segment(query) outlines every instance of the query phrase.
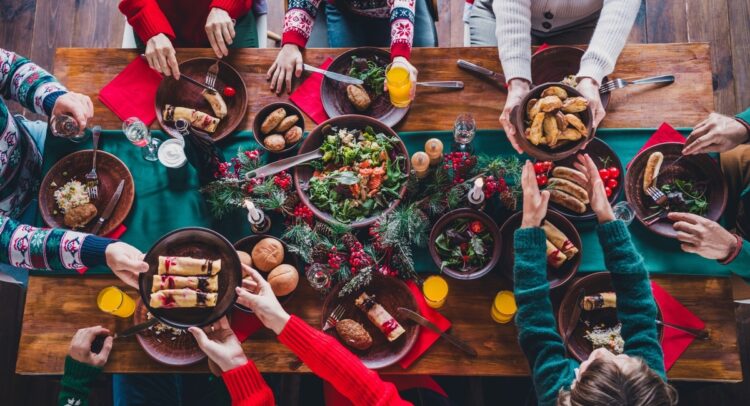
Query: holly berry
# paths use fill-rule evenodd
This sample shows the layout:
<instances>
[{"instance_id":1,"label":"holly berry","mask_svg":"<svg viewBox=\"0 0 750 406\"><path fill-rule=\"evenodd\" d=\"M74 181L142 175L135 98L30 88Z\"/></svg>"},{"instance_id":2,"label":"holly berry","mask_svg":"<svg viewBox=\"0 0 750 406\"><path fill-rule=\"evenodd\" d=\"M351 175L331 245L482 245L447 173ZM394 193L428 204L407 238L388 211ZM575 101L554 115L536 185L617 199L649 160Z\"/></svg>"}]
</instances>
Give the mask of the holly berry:
<instances>
[{"instance_id":1,"label":"holly berry","mask_svg":"<svg viewBox=\"0 0 750 406\"><path fill-rule=\"evenodd\" d=\"M605 191L606 195L608 198L611 197L611 196L613 192L611 187L605 186Z\"/></svg>"},{"instance_id":2,"label":"holly berry","mask_svg":"<svg viewBox=\"0 0 750 406\"><path fill-rule=\"evenodd\" d=\"M311 226L313 225L313 213L310 208L303 203L298 203L293 212L293 217L306 223Z\"/></svg>"},{"instance_id":3,"label":"holly berry","mask_svg":"<svg viewBox=\"0 0 750 406\"><path fill-rule=\"evenodd\" d=\"M535 174L541 174L545 172L545 167L543 162L539 161L538 161L533 164Z\"/></svg>"},{"instance_id":4,"label":"holly berry","mask_svg":"<svg viewBox=\"0 0 750 406\"><path fill-rule=\"evenodd\" d=\"M474 221L470 223L469 228L474 234L478 234L482 232L484 229L484 225L480 222L482 221Z\"/></svg>"},{"instance_id":5,"label":"holly berry","mask_svg":"<svg viewBox=\"0 0 750 406\"><path fill-rule=\"evenodd\" d=\"M599 174L601 179L606 181L606 180L610 178L610 173L608 169L604 168L598 170Z\"/></svg>"},{"instance_id":6,"label":"holly berry","mask_svg":"<svg viewBox=\"0 0 750 406\"><path fill-rule=\"evenodd\" d=\"M229 86L226 86L223 90L223 92L224 96L228 97L232 97L236 94L236 90L233 88Z\"/></svg>"},{"instance_id":7,"label":"holly berry","mask_svg":"<svg viewBox=\"0 0 750 406\"><path fill-rule=\"evenodd\" d=\"M616 179L619 177L620 171L618 167L613 166L608 168L609 176L612 179Z\"/></svg>"},{"instance_id":8,"label":"holly berry","mask_svg":"<svg viewBox=\"0 0 750 406\"><path fill-rule=\"evenodd\" d=\"M538 186L545 186L548 182L548 177L544 174L540 174L536 175L536 178Z\"/></svg>"},{"instance_id":9,"label":"holly berry","mask_svg":"<svg viewBox=\"0 0 750 406\"><path fill-rule=\"evenodd\" d=\"M611 178L606 181L606 186L613 190L618 186L618 183L616 179L615 178Z\"/></svg>"}]
</instances>

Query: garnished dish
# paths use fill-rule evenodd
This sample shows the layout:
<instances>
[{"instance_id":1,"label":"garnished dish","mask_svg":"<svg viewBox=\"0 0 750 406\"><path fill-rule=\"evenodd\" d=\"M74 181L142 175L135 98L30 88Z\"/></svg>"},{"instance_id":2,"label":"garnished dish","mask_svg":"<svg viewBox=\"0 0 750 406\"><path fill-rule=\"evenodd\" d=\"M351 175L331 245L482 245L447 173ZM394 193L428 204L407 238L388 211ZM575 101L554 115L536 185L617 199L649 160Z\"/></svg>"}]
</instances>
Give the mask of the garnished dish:
<instances>
[{"instance_id":1,"label":"garnished dish","mask_svg":"<svg viewBox=\"0 0 750 406\"><path fill-rule=\"evenodd\" d=\"M577 141L588 136L589 132L579 113L586 111L588 107L588 100L579 96L569 96L567 91L561 86L549 86L542 92L540 98L530 99L526 105L526 120L528 127L525 132L525 136L534 146L545 145L551 149L556 149L572 141Z\"/></svg>"},{"instance_id":2,"label":"garnished dish","mask_svg":"<svg viewBox=\"0 0 750 406\"><path fill-rule=\"evenodd\" d=\"M70 180L61 187L56 189L53 194L56 203L60 212L64 213L64 224L73 229L77 229L83 227L96 217L98 212L96 207L90 201L88 187L84 184L77 180ZM53 182L49 186L54 189L57 185ZM59 214L56 210L53 214Z\"/></svg>"},{"instance_id":3,"label":"garnished dish","mask_svg":"<svg viewBox=\"0 0 750 406\"><path fill-rule=\"evenodd\" d=\"M351 57L351 63L348 75L363 81L364 85L355 85L351 84L347 86L347 97L352 104L358 111L363 112L369 109L373 99L380 96L384 93L385 75L385 67L389 61L382 61L379 55L375 55L371 58L358 57L356 54Z\"/></svg>"},{"instance_id":4,"label":"garnished dish","mask_svg":"<svg viewBox=\"0 0 750 406\"><path fill-rule=\"evenodd\" d=\"M405 330L393 316L378 303L371 296L366 293L362 293L355 301L355 305L362 311L365 312L368 318L386 337L391 342L396 340L404 334Z\"/></svg>"},{"instance_id":5,"label":"garnished dish","mask_svg":"<svg viewBox=\"0 0 750 406\"><path fill-rule=\"evenodd\" d=\"M304 123L301 112L295 107L287 103L278 102L280 103L274 103L260 110L255 120L253 129L256 140L267 150L276 153L285 152L298 144L302 140Z\"/></svg>"},{"instance_id":6,"label":"garnished dish","mask_svg":"<svg viewBox=\"0 0 750 406\"><path fill-rule=\"evenodd\" d=\"M655 187L662 191L667 197L667 201L662 206L656 205L649 206L651 210L658 211L665 209L671 211L682 212L686 212L702 216L706 214L709 206L706 194L708 189L707 181L701 182L688 179L672 178L663 183L658 182L661 167L664 160L664 156L661 152L657 151L651 154L647 162L644 177L643 191L648 197L649 193L649 188Z\"/></svg>"},{"instance_id":7,"label":"garnished dish","mask_svg":"<svg viewBox=\"0 0 750 406\"><path fill-rule=\"evenodd\" d=\"M158 275L153 276L152 292L150 298L150 307L155 308L177 308L210 307L216 307L218 287L218 279L217 275L221 270L221 260L200 259L187 257L159 256Z\"/></svg>"},{"instance_id":8,"label":"garnished dish","mask_svg":"<svg viewBox=\"0 0 750 406\"><path fill-rule=\"evenodd\" d=\"M482 222L478 220L464 219L456 220L444 229L434 242L442 261L440 267L442 272L444 268L449 267L460 272L474 272L486 266L492 256L493 244L493 239L489 232Z\"/></svg>"},{"instance_id":9,"label":"garnished dish","mask_svg":"<svg viewBox=\"0 0 750 406\"><path fill-rule=\"evenodd\" d=\"M585 332L584 336L592 345L593 349L605 348L617 355L623 353L624 347L624 341L620 334L621 325L619 322L612 326L609 326L605 323L598 323L593 325L584 315L584 324L587 328ZM587 312L603 309L616 309L616 293L609 291L592 295L584 296L579 304L582 309Z\"/></svg>"}]
</instances>

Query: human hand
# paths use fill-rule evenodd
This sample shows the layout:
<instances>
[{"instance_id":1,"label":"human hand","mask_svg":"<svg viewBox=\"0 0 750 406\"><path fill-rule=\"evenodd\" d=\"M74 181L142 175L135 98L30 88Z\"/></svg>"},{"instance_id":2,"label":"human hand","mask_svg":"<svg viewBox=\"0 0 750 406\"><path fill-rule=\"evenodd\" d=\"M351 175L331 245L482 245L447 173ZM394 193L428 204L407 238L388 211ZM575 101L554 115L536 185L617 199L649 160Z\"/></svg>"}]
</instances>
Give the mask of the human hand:
<instances>
[{"instance_id":1,"label":"human hand","mask_svg":"<svg viewBox=\"0 0 750 406\"><path fill-rule=\"evenodd\" d=\"M80 129L86 128L87 121L93 117L93 104L90 98L86 95L74 92L67 92L67 93L57 98L52 110L52 116L58 116L64 114L71 116L77 121Z\"/></svg>"},{"instance_id":2,"label":"human hand","mask_svg":"<svg viewBox=\"0 0 750 406\"><path fill-rule=\"evenodd\" d=\"M402 67L408 71L410 76L410 100L413 101L415 97L417 84L418 71L409 61L409 60L401 56L399 56L394 58L391 64L392 67L398 66ZM384 83L384 91L388 92L387 79Z\"/></svg>"},{"instance_id":3,"label":"human hand","mask_svg":"<svg viewBox=\"0 0 750 406\"><path fill-rule=\"evenodd\" d=\"M604 184L598 172L598 169L589 154L579 154L577 158L579 162L574 162L575 168L584 174L587 179L586 189L589 196L590 206L596 215L599 222L601 224L614 220L614 213L605 192Z\"/></svg>"},{"instance_id":4,"label":"human hand","mask_svg":"<svg viewBox=\"0 0 750 406\"><path fill-rule=\"evenodd\" d=\"M748 141L749 134L747 128L735 119L718 113L711 113L706 119L697 124L689 136L682 151L683 154L687 155L712 152L724 152L730 150L739 145Z\"/></svg>"},{"instance_id":5,"label":"human hand","mask_svg":"<svg viewBox=\"0 0 750 406\"><path fill-rule=\"evenodd\" d=\"M728 257L733 251L737 242L736 237L717 223L703 217L689 213L673 212L668 214L668 218L674 222L673 227L677 234L677 238L681 243L681 247L683 251L697 254L705 258L710 259L722 260Z\"/></svg>"},{"instance_id":6,"label":"human hand","mask_svg":"<svg viewBox=\"0 0 750 406\"><path fill-rule=\"evenodd\" d=\"M105 251L105 255L107 264L116 276L131 287L138 288L138 279L140 273L148 271L149 267L143 260L145 256L140 250L124 242L115 242L108 245Z\"/></svg>"},{"instance_id":7,"label":"human hand","mask_svg":"<svg viewBox=\"0 0 750 406\"><path fill-rule=\"evenodd\" d=\"M250 278L243 279L242 288L238 287L236 289L239 296L238 303L252 310L266 327L274 331L277 335L280 334L290 317L290 316L282 307L275 295L270 285L256 270L243 264L243 272L249 273Z\"/></svg>"},{"instance_id":8,"label":"human hand","mask_svg":"<svg viewBox=\"0 0 750 406\"><path fill-rule=\"evenodd\" d=\"M515 78L509 81L506 102L502 112L499 118L499 121L503 128L506 134L508 139L513 147L519 154L523 152L517 139L518 136L525 136L522 134L518 135L515 127L510 120L514 107L525 108L524 106L519 106L528 93L530 88L529 82L523 79Z\"/></svg>"},{"instance_id":9,"label":"human hand","mask_svg":"<svg viewBox=\"0 0 750 406\"><path fill-rule=\"evenodd\" d=\"M535 173L531 162L527 160L524 166L522 173L523 205L523 211L521 228L539 227L546 216L549 198L549 192L545 190L540 193L538 187Z\"/></svg>"},{"instance_id":10,"label":"human hand","mask_svg":"<svg viewBox=\"0 0 750 406\"><path fill-rule=\"evenodd\" d=\"M150 67L155 70L167 76L172 76L179 81L180 74L179 67L176 58L176 52L169 38L164 33L159 33L148 40L146 45L145 56Z\"/></svg>"},{"instance_id":11,"label":"human hand","mask_svg":"<svg viewBox=\"0 0 750 406\"><path fill-rule=\"evenodd\" d=\"M69 354L71 358L79 362L96 367L103 367L106 363L113 345L113 338L110 334L109 330L100 326L78 329L71 341L69 349ZM91 348L92 344L96 338L101 335L107 335L100 353L92 353Z\"/></svg>"},{"instance_id":12,"label":"human hand","mask_svg":"<svg viewBox=\"0 0 750 406\"><path fill-rule=\"evenodd\" d=\"M606 115L601 99L600 92L599 93L600 85L594 79L586 77L579 79L576 89L581 93L583 97L587 99L593 115L593 127L597 128Z\"/></svg>"},{"instance_id":13,"label":"human hand","mask_svg":"<svg viewBox=\"0 0 750 406\"><path fill-rule=\"evenodd\" d=\"M210 9L205 26L205 30L211 46L218 59L224 56L228 56L229 52L227 46L231 44L236 35L234 26L235 22L225 10L215 7Z\"/></svg>"},{"instance_id":14,"label":"human hand","mask_svg":"<svg viewBox=\"0 0 750 406\"><path fill-rule=\"evenodd\" d=\"M195 338L200 348L209 358L213 362L224 372L246 365L248 360L237 337L231 329L227 317L223 317L217 321L204 329L196 327L190 327L188 330Z\"/></svg>"},{"instance_id":15,"label":"human hand","mask_svg":"<svg viewBox=\"0 0 750 406\"><path fill-rule=\"evenodd\" d=\"M266 79L270 81L270 89L279 94L284 90L286 84L287 93L291 93L292 87L292 77L300 77L303 71L303 60L301 52L298 46L293 44L285 44L279 52L276 59L268 71Z\"/></svg>"}]
</instances>

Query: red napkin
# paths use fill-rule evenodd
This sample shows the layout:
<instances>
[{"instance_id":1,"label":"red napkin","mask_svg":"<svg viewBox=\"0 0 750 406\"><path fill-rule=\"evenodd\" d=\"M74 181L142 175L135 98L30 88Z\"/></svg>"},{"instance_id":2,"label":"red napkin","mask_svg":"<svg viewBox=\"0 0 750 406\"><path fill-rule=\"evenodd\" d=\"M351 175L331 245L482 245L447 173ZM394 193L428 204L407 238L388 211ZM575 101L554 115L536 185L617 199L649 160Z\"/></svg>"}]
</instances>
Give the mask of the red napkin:
<instances>
[{"instance_id":1,"label":"red napkin","mask_svg":"<svg viewBox=\"0 0 750 406\"><path fill-rule=\"evenodd\" d=\"M240 342L244 342L248 337L260 329L263 325L256 315L252 313L248 313L235 308L231 317L231 328L234 332Z\"/></svg>"},{"instance_id":2,"label":"red napkin","mask_svg":"<svg viewBox=\"0 0 750 406\"><path fill-rule=\"evenodd\" d=\"M103 237L114 239L119 239L124 233L127 229L127 227L122 224L118 225L113 231ZM89 269L85 267L76 270L79 274L83 274Z\"/></svg>"},{"instance_id":3,"label":"red napkin","mask_svg":"<svg viewBox=\"0 0 750 406\"><path fill-rule=\"evenodd\" d=\"M159 73L151 69L143 58L137 56L128 66L109 83L101 89L98 99L117 115L123 121L130 117L138 117L148 126L155 120L156 116L154 105L157 89L162 79Z\"/></svg>"},{"instance_id":4,"label":"red napkin","mask_svg":"<svg viewBox=\"0 0 750 406\"><path fill-rule=\"evenodd\" d=\"M541 52L550 47L549 44L545 43L541 44L534 53L533 55L535 55Z\"/></svg>"},{"instance_id":5,"label":"red napkin","mask_svg":"<svg viewBox=\"0 0 750 406\"><path fill-rule=\"evenodd\" d=\"M662 314L663 321L690 328L705 329L705 323L685 307L656 283L652 281L652 289L655 300ZM695 338L691 335L672 328L664 328L663 334L663 338L661 343L664 355L665 370L669 370Z\"/></svg>"},{"instance_id":6,"label":"red napkin","mask_svg":"<svg viewBox=\"0 0 750 406\"><path fill-rule=\"evenodd\" d=\"M424 317L432 322L436 325L443 331L448 330L451 326L451 322L435 310L428 306L420 289L413 281L409 281L407 284L415 298L418 306L419 313ZM419 327L420 331L416 342L411 350L399 363L402 368L407 369L415 361L439 338L438 334L424 327Z\"/></svg>"},{"instance_id":7,"label":"red napkin","mask_svg":"<svg viewBox=\"0 0 750 406\"><path fill-rule=\"evenodd\" d=\"M686 140L685 137L667 123L662 123L658 129L654 133L647 141L638 152L638 154L654 145L660 144L668 142L678 142L684 144ZM627 165L629 168L630 162Z\"/></svg>"},{"instance_id":8,"label":"red napkin","mask_svg":"<svg viewBox=\"0 0 750 406\"><path fill-rule=\"evenodd\" d=\"M318 124L325 121L329 118L325 111L321 100L321 96L320 92L323 79L323 75L318 73L312 73L290 96L290 100L309 116ZM319 67L326 70L333 60L329 56Z\"/></svg>"}]
</instances>

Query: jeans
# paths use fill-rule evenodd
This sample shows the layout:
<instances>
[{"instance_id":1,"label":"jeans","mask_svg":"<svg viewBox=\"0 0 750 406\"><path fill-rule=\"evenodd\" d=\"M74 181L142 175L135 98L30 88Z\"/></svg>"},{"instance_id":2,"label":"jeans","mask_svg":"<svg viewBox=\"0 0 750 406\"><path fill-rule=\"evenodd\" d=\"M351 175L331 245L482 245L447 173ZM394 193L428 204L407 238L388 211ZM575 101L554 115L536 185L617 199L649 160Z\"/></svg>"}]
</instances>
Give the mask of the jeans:
<instances>
[{"instance_id":1,"label":"jeans","mask_svg":"<svg viewBox=\"0 0 750 406\"><path fill-rule=\"evenodd\" d=\"M390 20L366 17L343 12L333 5L327 2L325 9L328 32L328 43L331 48L343 48L365 46L390 47ZM415 21L413 47L437 47L437 35L434 22L429 10L426 0L416 0L415 9Z\"/></svg>"},{"instance_id":2,"label":"jeans","mask_svg":"<svg viewBox=\"0 0 750 406\"><path fill-rule=\"evenodd\" d=\"M258 36L256 24L256 18L253 12L248 12L245 16L238 18L235 24L235 33L236 35L232 43L227 47L231 49L242 48L258 48ZM133 34L137 49L143 51L147 46L135 32Z\"/></svg>"},{"instance_id":3,"label":"jeans","mask_svg":"<svg viewBox=\"0 0 750 406\"><path fill-rule=\"evenodd\" d=\"M210 405L215 406L231 404L230 396L222 380L212 375L206 374L113 374L112 378L113 384L113 398L114 406L171 406Z\"/></svg>"}]
</instances>

